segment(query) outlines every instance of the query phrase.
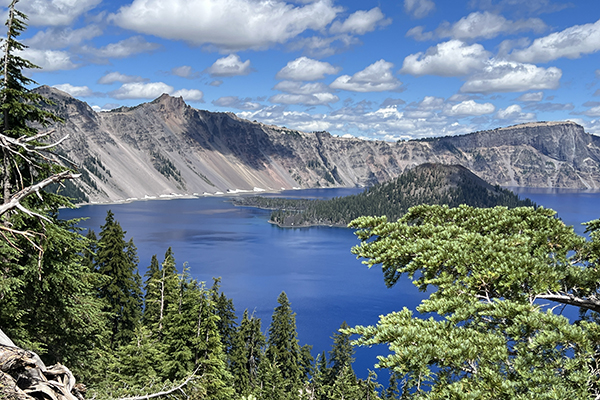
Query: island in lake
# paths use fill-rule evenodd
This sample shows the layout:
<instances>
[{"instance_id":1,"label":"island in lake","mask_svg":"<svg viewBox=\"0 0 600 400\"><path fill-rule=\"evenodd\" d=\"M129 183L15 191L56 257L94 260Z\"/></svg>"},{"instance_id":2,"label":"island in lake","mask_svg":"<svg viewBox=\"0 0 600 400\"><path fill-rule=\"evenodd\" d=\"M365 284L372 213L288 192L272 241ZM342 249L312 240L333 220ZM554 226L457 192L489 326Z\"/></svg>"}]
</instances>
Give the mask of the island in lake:
<instances>
[{"instance_id":1,"label":"island in lake","mask_svg":"<svg viewBox=\"0 0 600 400\"><path fill-rule=\"evenodd\" d=\"M453 207L463 204L475 207L485 207L504 206L509 207L536 206L530 199L521 199L510 190L491 185L460 165L447 165L426 163L404 172L396 178L383 184L377 184L358 194L326 200L300 199L292 199L258 196L233 198L234 205L260 208L273 210L269 221L282 227L304 227L317 225L346 227L350 221L363 215L378 216L385 216L390 220L396 220L406 213L410 207L422 204L435 204Z\"/></svg>"}]
</instances>

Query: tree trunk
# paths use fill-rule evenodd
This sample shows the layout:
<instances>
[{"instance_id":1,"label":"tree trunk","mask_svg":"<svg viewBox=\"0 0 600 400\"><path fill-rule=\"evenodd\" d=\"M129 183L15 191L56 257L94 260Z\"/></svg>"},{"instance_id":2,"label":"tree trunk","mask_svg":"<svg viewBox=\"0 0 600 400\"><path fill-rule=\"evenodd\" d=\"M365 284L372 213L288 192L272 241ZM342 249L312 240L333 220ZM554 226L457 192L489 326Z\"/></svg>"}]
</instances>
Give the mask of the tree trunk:
<instances>
[{"instance_id":1,"label":"tree trunk","mask_svg":"<svg viewBox=\"0 0 600 400\"><path fill-rule=\"evenodd\" d=\"M47 368L36 353L22 349L16 346L0 328L0 398L19 400L84 400L85 385L76 385L75 378L68 368L59 364Z\"/></svg>"}]
</instances>

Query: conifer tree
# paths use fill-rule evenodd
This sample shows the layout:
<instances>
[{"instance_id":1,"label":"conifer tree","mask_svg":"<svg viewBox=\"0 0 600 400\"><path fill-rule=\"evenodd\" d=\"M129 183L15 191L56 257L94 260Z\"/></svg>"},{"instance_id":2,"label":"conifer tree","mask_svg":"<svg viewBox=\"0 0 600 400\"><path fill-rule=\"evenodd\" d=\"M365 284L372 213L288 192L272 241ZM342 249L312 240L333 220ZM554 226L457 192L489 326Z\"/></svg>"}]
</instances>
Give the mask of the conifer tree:
<instances>
[{"instance_id":1,"label":"conifer tree","mask_svg":"<svg viewBox=\"0 0 600 400\"><path fill-rule=\"evenodd\" d=\"M281 376L284 382L284 388L287 393L295 392L301 388L302 382L303 372L301 368L301 361L300 348L297 337L295 314L290 307L290 303L285 292L282 292L277 300L279 305L274 310L272 317L267 344L267 356L273 365L281 372Z\"/></svg>"},{"instance_id":2,"label":"conifer tree","mask_svg":"<svg viewBox=\"0 0 600 400\"><path fill-rule=\"evenodd\" d=\"M352 367L354 350L351 344L350 335L344 331L349 328L345 320L340 327L339 331L334 333L332 349L329 353L330 354L329 361L330 365L329 372L330 375L329 382L332 383L345 367L346 368L353 372Z\"/></svg>"},{"instance_id":3,"label":"conifer tree","mask_svg":"<svg viewBox=\"0 0 600 400\"><path fill-rule=\"evenodd\" d=\"M160 267L156 254L151 257L151 261L144 275L145 280L143 281L144 285L144 309L142 318L143 324L149 328L159 319L160 310L159 301L160 297L157 288L157 283L159 279Z\"/></svg>"},{"instance_id":4,"label":"conifer tree","mask_svg":"<svg viewBox=\"0 0 600 400\"><path fill-rule=\"evenodd\" d=\"M129 343L135 336L135 331L140 322L142 308L141 279L137 270L135 248L131 240L127 243L124 239L125 234L120 225L114 218L114 214L109 210L106 217L105 224L101 227L99 247L97 254L97 271L108 278L108 282L99 289L100 298L104 299L106 303L106 310L110 315L112 335L109 341L112 348Z\"/></svg>"},{"instance_id":5,"label":"conifer tree","mask_svg":"<svg viewBox=\"0 0 600 400\"><path fill-rule=\"evenodd\" d=\"M232 299L227 298L224 293L220 289L220 284L221 278L213 278L213 287L211 288L212 300L214 302L216 314L219 318L217 322L217 325L224 351L228 359L228 364L232 350L234 339L237 329L235 320L237 319L235 312L235 308Z\"/></svg>"},{"instance_id":6,"label":"conifer tree","mask_svg":"<svg viewBox=\"0 0 600 400\"><path fill-rule=\"evenodd\" d=\"M94 293L92 271L82 263L83 239L75 226L77 221L63 221L58 218L58 208L71 206L67 198L41 190L53 183L75 178L74 173L60 166L50 149L58 143L42 143L51 133L47 126L61 119L40 107L48 101L27 87L35 82L23 74L25 69L37 68L18 54L26 47L17 40L26 27L26 15L15 9L17 1L13 0L8 7L6 37L2 42L0 62L0 275L0 327L18 346L37 351L46 363L58 362L70 363L76 360L82 364L74 364L74 369L90 360L88 352L98 345L97 339L103 323L100 310L101 305ZM44 131L37 131L40 126Z\"/></svg>"},{"instance_id":7,"label":"conifer tree","mask_svg":"<svg viewBox=\"0 0 600 400\"><path fill-rule=\"evenodd\" d=\"M263 349L267 341L261 331L261 320L252 316L249 317L247 308L243 314L239 327L234 337L230 358L230 370L233 377L234 387L239 395L247 395L253 393L259 385L258 370L263 354Z\"/></svg>"}]
</instances>

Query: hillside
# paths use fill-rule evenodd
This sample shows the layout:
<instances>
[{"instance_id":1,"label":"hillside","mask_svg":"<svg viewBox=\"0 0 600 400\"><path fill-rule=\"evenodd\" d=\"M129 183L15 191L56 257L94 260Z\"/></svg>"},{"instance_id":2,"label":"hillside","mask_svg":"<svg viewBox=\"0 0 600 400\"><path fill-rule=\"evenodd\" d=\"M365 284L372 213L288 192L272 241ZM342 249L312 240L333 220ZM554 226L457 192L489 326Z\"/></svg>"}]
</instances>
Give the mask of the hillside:
<instances>
[{"instance_id":1,"label":"hillside","mask_svg":"<svg viewBox=\"0 0 600 400\"><path fill-rule=\"evenodd\" d=\"M95 112L86 104L56 89L44 86L37 90L55 102L52 109L66 121L55 126L57 138L68 133L69 139L61 145L60 152L77 164L84 177L78 184L92 202L101 202L210 193L319 187L344 187L367 186L391 180L407 169L426 162L462 165L493 185L600 189L600 138L586 133L582 127L572 122L540 122L458 136L399 142L367 141L354 138L335 137L326 132L309 133L243 120L231 113L216 113L194 109L179 98L164 95L151 102L134 107L124 107L107 112Z\"/></svg>"},{"instance_id":2,"label":"hillside","mask_svg":"<svg viewBox=\"0 0 600 400\"><path fill-rule=\"evenodd\" d=\"M271 222L283 227L297 227L317 225L340 226L347 226L350 221L361 216L387 216L389 221L395 221L408 211L410 207L421 204L436 204L454 207L464 204L475 207L483 207L506 206L510 208L521 206L535 206L529 199L522 200L511 191L489 184L461 166L426 163L406 171L390 182L375 185L359 194L327 200L288 199L268 197L242 197L234 199L234 204L241 206L250 206L275 210L271 215Z\"/></svg>"}]
</instances>

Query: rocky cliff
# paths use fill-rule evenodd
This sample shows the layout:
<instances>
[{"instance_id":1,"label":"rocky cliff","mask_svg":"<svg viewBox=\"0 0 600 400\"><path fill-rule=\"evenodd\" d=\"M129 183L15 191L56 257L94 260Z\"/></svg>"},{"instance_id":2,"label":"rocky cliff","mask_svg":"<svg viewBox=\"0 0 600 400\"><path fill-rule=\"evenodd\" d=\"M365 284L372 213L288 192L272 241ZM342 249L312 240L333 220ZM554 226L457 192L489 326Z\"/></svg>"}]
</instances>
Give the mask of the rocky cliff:
<instances>
[{"instance_id":1,"label":"rocky cliff","mask_svg":"<svg viewBox=\"0 0 600 400\"><path fill-rule=\"evenodd\" d=\"M243 191L277 190L299 187L365 186L395 178L405 169L427 162L462 165L490 183L508 186L583 188L600 189L600 138L586 133L581 126L571 122L544 122L527 124L458 136L392 143L335 137L325 132L307 133L240 119L232 113L216 113L194 109L181 99L164 95L153 101L134 107L124 107L107 112L94 112L87 104L53 88L41 87L39 91L54 102L53 110L66 121L55 126L57 136L70 135L58 151L77 164L84 178L78 183L92 201L116 201L135 198Z\"/></svg>"}]
</instances>

